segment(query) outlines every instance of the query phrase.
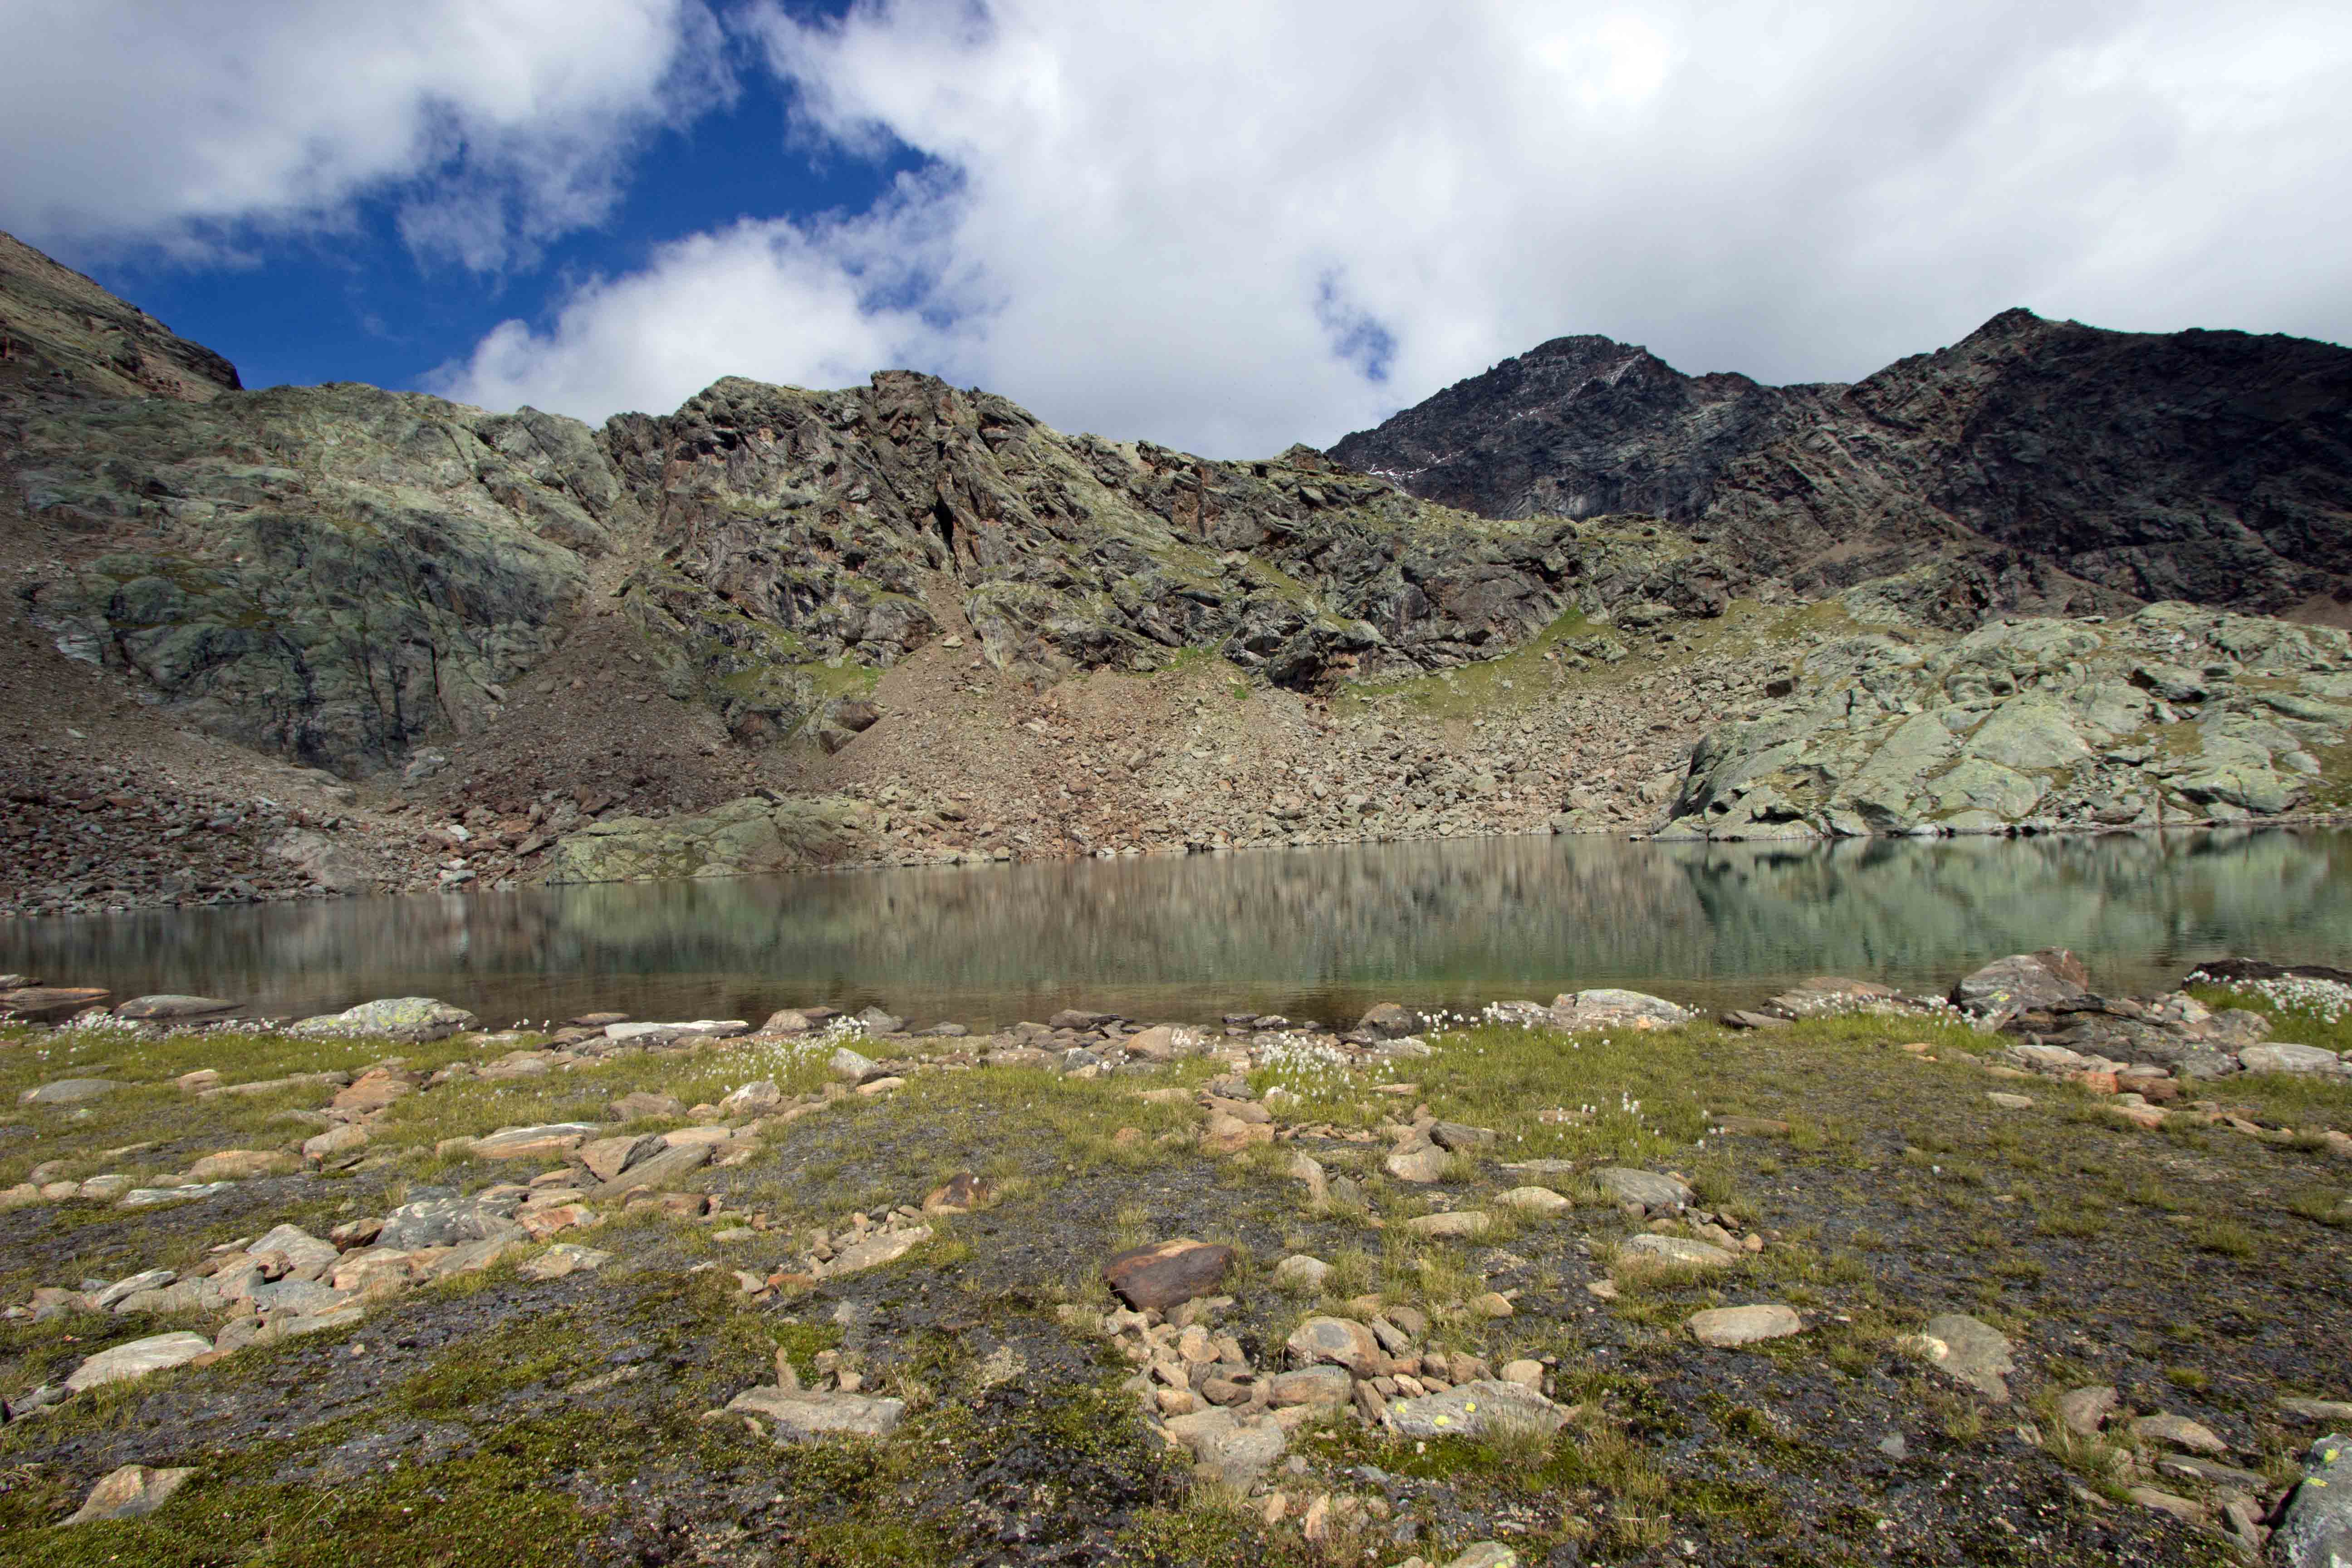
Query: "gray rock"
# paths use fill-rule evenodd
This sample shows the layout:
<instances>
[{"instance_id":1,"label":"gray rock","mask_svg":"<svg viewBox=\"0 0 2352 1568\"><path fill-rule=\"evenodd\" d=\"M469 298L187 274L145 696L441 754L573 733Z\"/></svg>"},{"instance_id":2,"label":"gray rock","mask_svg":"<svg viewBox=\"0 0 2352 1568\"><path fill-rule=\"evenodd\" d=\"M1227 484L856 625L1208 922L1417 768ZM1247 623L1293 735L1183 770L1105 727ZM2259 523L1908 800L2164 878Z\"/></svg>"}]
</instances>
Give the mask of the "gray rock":
<instances>
[{"instance_id":1,"label":"gray rock","mask_svg":"<svg viewBox=\"0 0 2352 1568\"><path fill-rule=\"evenodd\" d=\"M1914 1345L1931 1363L1957 1380L1978 1389L1995 1404L2005 1403L2010 1395L2004 1376L2014 1370L2011 1341L1989 1325L1967 1314L1942 1314L1930 1319Z\"/></svg>"},{"instance_id":2,"label":"gray rock","mask_svg":"<svg viewBox=\"0 0 2352 1568\"><path fill-rule=\"evenodd\" d=\"M2286 1568L2346 1568L2352 1563L2352 1438L2338 1431L2321 1437L2305 1454L2304 1478L2287 1501L2283 1519L2272 1542L2273 1552Z\"/></svg>"},{"instance_id":3,"label":"gray rock","mask_svg":"<svg viewBox=\"0 0 2352 1568\"><path fill-rule=\"evenodd\" d=\"M860 1083L885 1076L885 1071L875 1061L846 1047L841 1047L834 1052L828 1061L829 1069L835 1077L852 1083Z\"/></svg>"},{"instance_id":4,"label":"gray rock","mask_svg":"<svg viewBox=\"0 0 2352 1568\"><path fill-rule=\"evenodd\" d=\"M1483 1379L1423 1397L1391 1400L1384 1412L1390 1427L1402 1436L1420 1438L1454 1436L1477 1438L1512 1427L1531 1427L1549 1436L1567 1422L1566 1413L1538 1391L1515 1383Z\"/></svg>"},{"instance_id":5,"label":"gray rock","mask_svg":"<svg viewBox=\"0 0 2352 1568\"><path fill-rule=\"evenodd\" d=\"M1957 982L1950 997L1955 1005L1980 1013L2048 1008L2088 995L2088 974L2082 963L2069 951L2054 948L2001 958Z\"/></svg>"},{"instance_id":6,"label":"gray rock","mask_svg":"<svg viewBox=\"0 0 2352 1568\"><path fill-rule=\"evenodd\" d=\"M180 1331L148 1337L112 1347L86 1358L66 1380L67 1388L79 1393L108 1384L138 1379L154 1372L179 1366L214 1349L211 1342L194 1332Z\"/></svg>"},{"instance_id":7,"label":"gray rock","mask_svg":"<svg viewBox=\"0 0 2352 1568\"><path fill-rule=\"evenodd\" d=\"M236 1010L238 1004L222 999L175 994L160 994L134 998L119 1005L114 1010L117 1016L138 1021L165 1023L215 1017Z\"/></svg>"},{"instance_id":8,"label":"gray rock","mask_svg":"<svg viewBox=\"0 0 2352 1568\"><path fill-rule=\"evenodd\" d=\"M659 1152L632 1163L618 1175L596 1187L593 1195L601 1200L623 1197L633 1192L661 1190L700 1169L713 1158L714 1147L706 1142L667 1146Z\"/></svg>"},{"instance_id":9,"label":"gray rock","mask_svg":"<svg viewBox=\"0 0 2352 1568\"><path fill-rule=\"evenodd\" d=\"M1473 1149L1495 1143L1497 1136L1494 1130L1439 1120L1429 1130L1429 1137L1439 1146L1451 1152Z\"/></svg>"},{"instance_id":10,"label":"gray rock","mask_svg":"<svg viewBox=\"0 0 2352 1568\"><path fill-rule=\"evenodd\" d=\"M396 1208L388 1215L373 1244L378 1247L412 1251L426 1247L455 1246L489 1239L520 1237L522 1228L510 1217L519 1202L500 1203L450 1196L435 1196L415 1201Z\"/></svg>"},{"instance_id":11,"label":"gray rock","mask_svg":"<svg viewBox=\"0 0 2352 1568\"><path fill-rule=\"evenodd\" d=\"M1369 1009L1359 1022L1358 1030L1385 1039L1396 1039L1417 1033L1423 1026L1419 1015L1395 1003L1381 1003Z\"/></svg>"},{"instance_id":12,"label":"gray rock","mask_svg":"<svg viewBox=\"0 0 2352 1568\"><path fill-rule=\"evenodd\" d=\"M1688 1237L1643 1233L1633 1236L1619 1247L1620 1257L1638 1267L1644 1264L1677 1265L1706 1268L1727 1268L1739 1261L1739 1255L1703 1241Z\"/></svg>"},{"instance_id":13,"label":"gray rock","mask_svg":"<svg viewBox=\"0 0 2352 1568\"><path fill-rule=\"evenodd\" d=\"M1343 1366L1320 1363L1277 1374L1269 1381L1268 1402L1276 1406L1307 1405L1337 1406L1348 1405L1353 1393L1353 1377Z\"/></svg>"},{"instance_id":14,"label":"gray rock","mask_svg":"<svg viewBox=\"0 0 2352 1568\"><path fill-rule=\"evenodd\" d=\"M159 1290L177 1279L175 1271L166 1268L156 1268L141 1272L119 1280L94 1293L89 1299L89 1307L95 1310L109 1310L129 1297L145 1291Z\"/></svg>"},{"instance_id":15,"label":"gray rock","mask_svg":"<svg viewBox=\"0 0 2352 1568\"><path fill-rule=\"evenodd\" d=\"M1289 1335L1286 1345L1294 1364L1331 1363L1361 1376L1372 1376L1383 1362L1383 1351L1370 1327L1350 1320L1318 1315L1309 1318Z\"/></svg>"},{"instance_id":16,"label":"gray rock","mask_svg":"<svg viewBox=\"0 0 2352 1568\"><path fill-rule=\"evenodd\" d=\"M1801 1321L1794 1310L1782 1304L1762 1304L1701 1310L1692 1315L1687 1323L1696 1339L1713 1348L1731 1348L1795 1335L1804 1331Z\"/></svg>"},{"instance_id":17,"label":"gray rock","mask_svg":"<svg viewBox=\"0 0 2352 1568\"><path fill-rule=\"evenodd\" d=\"M1197 1467L1226 1485L1245 1489L1255 1484L1286 1451L1287 1438L1281 1426L1270 1418L1249 1415L1237 1416L1231 1409L1213 1408L1168 1419L1166 1430L1191 1450Z\"/></svg>"},{"instance_id":18,"label":"gray rock","mask_svg":"<svg viewBox=\"0 0 2352 1568\"><path fill-rule=\"evenodd\" d=\"M1318 1293L1332 1271L1330 1265L1305 1254L1293 1254L1281 1260L1272 1272L1271 1279L1276 1288L1283 1290L1308 1294Z\"/></svg>"},{"instance_id":19,"label":"gray rock","mask_svg":"<svg viewBox=\"0 0 2352 1568\"><path fill-rule=\"evenodd\" d=\"M42 1105L67 1105L82 1103L101 1098L122 1086L113 1081L97 1079L70 1079L50 1082L24 1092L20 1097L20 1103Z\"/></svg>"},{"instance_id":20,"label":"gray rock","mask_svg":"<svg viewBox=\"0 0 2352 1568\"><path fill-rule=\"evenodd\" d=\"M204 1198L233 1190L236 1183L223 1181L211 1183L191 1184L167 1188L139 1188L127 1192L115 1204L118 1208L133 1210Z\"/></svg>"},{"instance_id":21,"label":"gray rock","mask_svg":"<svg viewBox=\"0 0 2352 1568\"><path fill-rule=\"evenodd\" d=\"M761 1386L747 1390L730 1402L728 1409L762 1417L772 1423L778 1440L803 1441L831 1436L853 1436L877 1439L888 1437L898 1427L906 1409L903 1400L837 1392L823 1392Z\"/></svg>"},{"instance_id":22,"label":"gray rock","mask_svg":"<svg viewBox=\"0 0 2352 1568\"><path fill-rule=\"evenodd\" d=\"M1610 1167L1591 1172L1591 1178L1612 1199L1623 1204L1640 1204L1647 1213L1661 1214L1680 1210L1696 1200L1695 1192L1687 1184L1671 1176L1635 1168Z\"/></svg>"},{"instance_id":23,"label":"gray rock","mask_svg":"<svg viewBox=\"0 0 2352 1568\"><path fill-rule=\"evenodd\" d=\"M321 1037L342 1038L382 1037L405 1043L428 1043L474 1026L478 1020L474 1014L432 998L413 996L382 999L362 1004L337 1014L314 1016L290 1026L290 1033Z\"/></svg>"},{"instance_id":24,"label":"gray rock","mask_svg":"<svg viewBox=\"0 0 2352 1568\"><path fill-rule=\"evenodd\" d=\"M2252 1073L2273 1073L2342 1075L2346 1069L2337 1053L2319 1047L2290 1043L2275 1042L2243 1047L2238 1053L2242 1070Z\"/></svg>"},{"instance_id":25,"label":"gray rock","mask_svg":"<svg viewBox=\"0 0 2352 1568\"><path fill-rule=\"evenodd\" d=\"M134 1463L111 1471L95 1485L79 1510L63 1522L68 1525L143 1517L161 1508L196 1471L192 1468L151 1468Z\"/></svg>"},{"instance_id":26,"label":"gray rock","mask_svg":"<svg viewBox=\"0 0 2352 1568\"><path fill-rule=\"evenodd\" d=\"M1400 1180L1419 1184L1433 1184L1444 1175L1449 1162L1447 1152L1433 1144L1425 1142L1403 1147L1385 1157L1382 1166L1391 1175Z\"/></svg>"},{"instance_id":27,"label":"gray rock","mask_svg":"<svg viewBox=\"0 0 2352 1568\"><path fill-rule=\"evenodd\" d=\"M1554 1026L1570 1031L1625 1027L1643 1029L1677 1026L1689 1022L1696 1015L1665 999L1631 990L1602 988L1557 995L1551 1008Z\"/></svg>"}]
</instances>

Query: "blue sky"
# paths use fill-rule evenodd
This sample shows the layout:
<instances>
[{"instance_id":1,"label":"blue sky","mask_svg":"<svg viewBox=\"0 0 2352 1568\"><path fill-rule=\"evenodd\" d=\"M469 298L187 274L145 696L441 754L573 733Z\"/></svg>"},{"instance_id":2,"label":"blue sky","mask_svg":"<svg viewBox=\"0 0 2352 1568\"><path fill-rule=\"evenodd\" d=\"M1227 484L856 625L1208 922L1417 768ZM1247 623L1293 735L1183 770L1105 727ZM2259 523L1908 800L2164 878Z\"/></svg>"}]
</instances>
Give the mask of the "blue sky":
<instances>
[{"instance_id":1,"label":"blue sky","mask_svg":"<svg viewBox=\"0 0 2352 1568\"><path fill-rule=\"evenodd\" d=\"M2197 0L1983 0L1959 26L1948 6L1884 0L1762 6L1710 0L836 0L828 10L772 0L418 0L375 9L321 0L0 0L16 72L0 105L0 223L236 360L250 384L345 378L598 419L621 409L667 410L723 374L832 386L904 364L1005 393L1055 424L1232 457L1329 440L1551 336L1591 331L1644 344L1686 371L1740 370L1769 381L1847 379L1957 339L2011 305L2133 331L2198 326L2352 338L2352 11L2295 0L2228 10Z\"/></svg>"}]
</instances>

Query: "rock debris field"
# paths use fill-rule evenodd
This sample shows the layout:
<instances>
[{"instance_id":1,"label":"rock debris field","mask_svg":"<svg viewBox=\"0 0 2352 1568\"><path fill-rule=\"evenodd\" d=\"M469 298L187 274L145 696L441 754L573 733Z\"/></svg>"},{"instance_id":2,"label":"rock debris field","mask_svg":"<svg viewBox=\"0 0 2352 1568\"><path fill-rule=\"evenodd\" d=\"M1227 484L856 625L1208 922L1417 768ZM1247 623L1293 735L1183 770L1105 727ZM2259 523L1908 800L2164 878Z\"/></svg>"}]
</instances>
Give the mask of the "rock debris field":
<instances>
[{"instance_id":1,"label":"rock debris field","mask_svg":"<svg viewBox=\"0 0 2352 1568\"><path fill-rule=\"evenodd\" d=\"M0 976L0 1556L37 1563L2278 1563L2330 1568L2351 1553L2352 974L2243 960L2210 963L2159 997L2106 997L2070 952L2000 958L1932 998L1828 976L1713 1017L1636 991L1589 990L1448 1016L1390 1002L1339 1026L1265 1016L1171 1024L1074 1010L998 1032L803 1005L753 1020L646 1021L592 1013L541 1030L483 1031L463 1008L415 996L283 1020L234 997L111 995L52 976Z\"/></svg>"}]
</instances>

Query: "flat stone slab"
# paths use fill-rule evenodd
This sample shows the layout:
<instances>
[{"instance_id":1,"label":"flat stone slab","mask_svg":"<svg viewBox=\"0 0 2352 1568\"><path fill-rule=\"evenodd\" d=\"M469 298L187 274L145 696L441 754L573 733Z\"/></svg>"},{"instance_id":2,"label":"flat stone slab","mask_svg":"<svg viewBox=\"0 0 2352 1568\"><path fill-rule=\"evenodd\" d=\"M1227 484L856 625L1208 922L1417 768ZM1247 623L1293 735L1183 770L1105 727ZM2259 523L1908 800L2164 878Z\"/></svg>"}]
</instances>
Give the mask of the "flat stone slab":
<instances>
[{"instance_id":1,"label":"flat stone slab","mask_svg":"<svg viewBox=\"0 0 2352 1568\"><path fill-rule=\"evenodd\" d=\"M213 1350L212 1342L197 1333L183 1331L152 1336L115 1346L85 1359L65 1381L68 1388L79 1392L108 1384L136 1379L155 1372L182 1365Z\"/></svg>"},{"instance_id":2,"label":"flat stone slab","mask_svg":"<svg viewBox=\"0 0 2352 1568\"><path fill-rule=\"evenodd\" d=\"M1558 995L1551 1005L1552 1018L1557 1026L1571 1031L1623 1026L1642 1030L1677 1026L1688 1023L1696 1015L1664 998L1625 989L1601 988Z\"/></svg>"},{"instance_id":3,"label":"flat stone slab","mask_svg":"<svg viewBox=\"0 0 2352 1568\"><path fill-rule=\"evenodd\" d=\"M1414 1234L1432 1238L1457 1238L1474 1237L1484 1233L1492 1224L1489 1215L1477 1211L1461 1211L1431 1214L1416 1216L1407 1221L1407 1228Z\"/></svg>"},{"instance_id":4,"label":"flat stone slab","mask_svg":"<svg viewBox=\"0 0 2352 1568\"><path fill-rule=\"evenodd\" d=\"M2346 1070L2342 1060L2336 1054L2320 1047L2290 1043L2274 1042L2244 1047L2238 1052L2242 1068L2248 1073L2340 1074Z\"/></svg>"},{"instance_id":5,"label":"flat stone slab","mask_svg":"<svg viewBox=\"0 0 2352 1568\"><path fill-rule=\"evenodd\" d=\"M1371 1376L1386 1360L1382 1348L1370 1326L1347 1319L1319 1316L1310 1317L1289 1335L1286 1344L1293 1362L1302 1364L1330 1363L1361 1376Z\"/></svg>"},{"instance_id":6,"label":"flat stone slab","mask_svg":"<svg viewBox=\"0 0 2352 1568\"><path fill-rule=\"evenodd\" d=\"M118 1200L116 1206L122 1209L138 1209L206 1197L233 1189L237 1184L232 1182L217 1182L184 1184L165 1188L136 1188L126 1193Z\"/></svg>"},{"instance_id":7,"label":"flat stone slab","mask_svg":"<svg viewBox=\"0 0 2352 1568\"><path fill-rule=\"evenodd\" d=\"M820 1278L830 1278L878 1267L893 1261L933 1237L930 1226L916 1226L906 1229L878 1233L839 1250L834 1258L821 1265Z\"/></svg>"},{"instance_id":8,"label":"flat stone slab","mask_svg":"<svg viewBox=\"0 0 2352 1568\"><path fill-rule=\"evenodd\" d=\"M1696 1340L1714 1348L1733 1348L1796 1335L1804 1331L1801 1321L1795 1310L1781 1304L1761 1304L1701 1310L1690 1316L1687 1324Z\"/></svg>"},{"instance_id":9,"label":"flat stone slab","mask_svg":"<svg viewBox=\"0 0 2352 1568\"><path fill-rule=\"evenodd\" d=\"M478 1021L474 1014L431 997L383 998L361 1004L338 1014L316 1016L292 1025L289 1033L318 1037L384 1037L409 1043L425 1043L473 1027Z\"/></svg>"},{"instance_id":10,"label":"flat stone slab","mask_svg":"<svg viewBox=\"0 0 2352 1568\"><path fill-rule=\"evenodd\" d=\"M1213 1293L1229 1270L1234 1255L1230 1247L1180 1237L1118 1253L1104 1265L1103 1279L1133 1310L1166 1310L1186 1300Z\"/></svg>"},{"instance_id":11,"label":"flat stone slab","mask_svg":"<svg viewBox=\"0 0 2352 1568\"><path fill-rule=\"evenodd\" d=\"M62 1105L78 1104L101 1098L123 1086L114 1081L98 1079L69 1079L50 1082L24 1092L20 1097L20 1103L41 1105Z\"/></svg>"},{"instance_id":12,"label":"flat stone slab","mask_svg":"<svg viewBox=\"0 0 2352 1568\"><path fill-rule=\"evenodd\" d=\"M2208 1427L2191 1419L2169 1413L2159 1413L2134 1419L2130 1428L2133 1436L2145 1441L2161 1443L2192 1453L2218 1458L2231 1453L2230 1445Z\"/></svg>"},{"instance_id":13,"label":"flat stone slab","mask_svg":"<svg viewBox=\"0 0 2352 1568\"><path fill-rule=\"evenodd\" d=\"M236 1010L238 1004L224 999L177 994L160 994L133 998L113 1008L116 1016L136 1021L170 1022L214 1017Z\"/></svg>"},{"instance_id":14,"label":"flat stone slab","mask_svg":"<svg viewBox=\"0 0 2352 1568\"><path fill-rule=\"evenodd\" d=\"M1218 1406L1170 1419L1165 1423L1168 1432L1192 1452L1197 1466L1228 1485L1244 1489L1255 1483L1286 1452L1287 1436L1277 1423L1266 1417L1236 1417L1233 1411Z\"/></svg>"},{"instance_id":15,"label":"flat stone slab","mask_svg":"<svg viewBox=\"0 0 2352 1568\"><path fill-rule=\"evenodd\" d=\"M192 1468L156 1468L134 1464L121 1467L99 1480L79 1510L63 1522L68 1525L143 1517L162 1507L196 1471Z\"/></svg>"},{"instance_id":16,"label":"flat stone slab","mask_svg":"<svg viewBox=\"0 0 2352 1568\"><path fill-rule=\"evenodd\" d=\"M1434 1394L1391 1401L1384 1411L1387 1422L1399 1435L1419 1438L1452 1436L1478 1437L1508 1426L1528 1426L1549 1436L1566 1423L1566 1413L1538 1392L1516 1383L1479 1379Z\"/></svg>"},{"instance_id":17,"label":"flat stone slab","mask_svg":"<svg viewBox=\"0 0 2352 1568\"><path fill-rule=\"evenodd\" d=\"M588 1139L605 1130L600 1123L572 1122L512 1129L476 1140L469 1151L471 1157L488 1160L522 1159L551 1160L575 1150Z\"/></svg>"},{"instance_id":18,"label":"flat stone slab","mask_svg":"<svg viewBox=\"0 0 2352 1568\"><path fill-rule=\"evenodd\" d=\"M1979 1390L1994 1403L2005 1403L2010 1395L2005 1375L2014 1371L2011 1342L1991 1326L1966 1314L1942 1314L1929 1320L1921 1334L1910 1341L1912 1348L1947 1374Z\"/></svg>"},{"instance_id":19,"label":"flat stone slab","mask_svg":"<svg viewBox=\"0 0 2352 1568\"><path fill-rule=\"evenodd\" d=\"M1572 1208L1571 1201L1550 1188L1530 1185L1511 1189L1500 1194L1496 1202L1528 1215L1555 1215Z\"/></svg>"},{"instance_id":20,"label":"flat stone slab","mask_svg":"<svg viewBox=\"0 0 2352 1568\"><path fill-rule=\"evenodd\" d=\"M1739 1261L1738 1255L1704 1241L1687 1237L1644 1233L1630 1237L1619 1247L1620 1257L1638 1265L1677 1265L1707 1268L1727 1268Z\"/></svg>"},{"instance_id":21,"label":"flat stone slab","mask_svg":"<svg viewBox=\"0 0 2352 1568\"><path fill-rule=\"evenodd\" d=\"M24 986L0 993L0 1015L34 1022L58 1022L85 1008L102 1004L111 993L100 988Z\"/></svg>"},{"instance_id":22,"label":"flat stone slab","mask_svg":"<svg viewBox=\"0 0 2352 1568\"><path fill-rule=\"evenodd\" d=\"M1664 1212L1685 1207L1696 1200L1696 1193L1687 1184L1669 1175L1635 1168L1609 1167L1591 1172L1591 1178L1608 1195L1621 1203L1638 1204L1650 1212Z\"/></svg>"},{"instance_id":23,"label":"flat stone slab","mask_svg":"<svg viewBox=\"0 0 2352 1568\"><path fill-rule=\"evenodd\" d=\"M730 1402L728 1409L763 1417L773 1424L778 1439L802 1441L837 1434L883 1439L896 1430L906 1409L902 1400L844 1393L829 1393L761 1386L747 1390Z\"/></svg>"},{"instance_id":24,"label":"flat stone slab","mask_svg":"<svg viewBox=\"0 0 2352 1568\"><path fill-rule=\"evenodd\" d=\"M2271 1543L2274 1555L2289 1568L2333 1568L2352 1561L2352 1437L2338 1432L2321 1437L2305 1454L2304 1479L2287 1501L2284 1516Z\"/></svg>"}]
</instances>

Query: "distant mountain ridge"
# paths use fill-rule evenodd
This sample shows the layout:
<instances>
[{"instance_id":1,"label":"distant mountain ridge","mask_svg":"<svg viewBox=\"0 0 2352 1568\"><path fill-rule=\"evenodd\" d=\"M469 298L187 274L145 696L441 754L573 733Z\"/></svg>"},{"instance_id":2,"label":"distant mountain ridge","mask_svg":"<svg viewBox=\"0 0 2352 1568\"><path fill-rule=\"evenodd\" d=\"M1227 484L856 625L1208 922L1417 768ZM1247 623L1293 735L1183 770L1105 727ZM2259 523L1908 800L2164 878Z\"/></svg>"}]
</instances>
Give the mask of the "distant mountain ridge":
<instances>
[{"instance_id":1,"label":"distant mountain ridge","mask_svg":"<svg viewBox=\"0 0 2352 1568\"><path fill-rule=\"evenodd\" d=\"M2170 598L2341 625L2352 624L2352 350L2310 340L2195 330L2168 334L2119 333L2011 309L1948 348L1903 359L1859 383L1769 386L1739 374L1685 375L1643 348L1592 335L1557 338L1332 446L1330 458L1440 503L1502 519L1651 512L1685 530L1720 563L1735 594L1772 579L1805 597L1925 568L1915 612L1956 626L2004 608L2075 614Z\"/></svg>"}]
</instances>

